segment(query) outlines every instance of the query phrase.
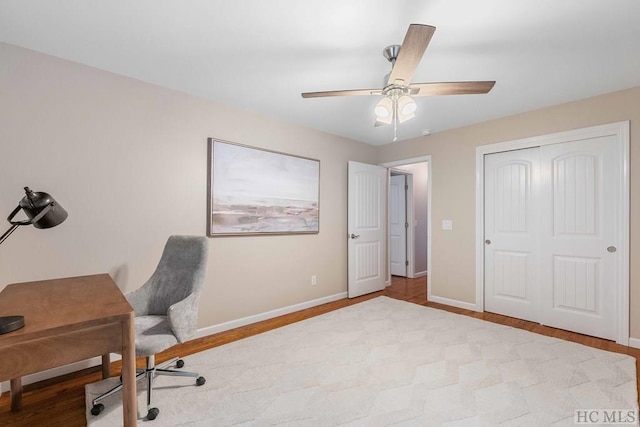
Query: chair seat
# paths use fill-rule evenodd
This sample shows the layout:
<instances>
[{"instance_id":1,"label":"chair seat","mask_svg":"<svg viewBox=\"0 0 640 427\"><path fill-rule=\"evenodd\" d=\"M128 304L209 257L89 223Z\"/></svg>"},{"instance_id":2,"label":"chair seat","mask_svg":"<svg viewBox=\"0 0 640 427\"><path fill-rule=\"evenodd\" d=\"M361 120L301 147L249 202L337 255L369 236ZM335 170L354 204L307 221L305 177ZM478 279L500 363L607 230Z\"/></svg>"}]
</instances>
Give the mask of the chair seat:
<instances>
[{"instance_id":1,"label":"chair seat","mask_svg":"<svg viewBox=\"0 0 640 427\"><path fill-rule=\"evenodd\" d=\"M135 317L136 349L136 357L146 357L154 355L171 347L177 344L178 341L171 329L166 316L140 316Z\"/></svg>"}]
</instances>

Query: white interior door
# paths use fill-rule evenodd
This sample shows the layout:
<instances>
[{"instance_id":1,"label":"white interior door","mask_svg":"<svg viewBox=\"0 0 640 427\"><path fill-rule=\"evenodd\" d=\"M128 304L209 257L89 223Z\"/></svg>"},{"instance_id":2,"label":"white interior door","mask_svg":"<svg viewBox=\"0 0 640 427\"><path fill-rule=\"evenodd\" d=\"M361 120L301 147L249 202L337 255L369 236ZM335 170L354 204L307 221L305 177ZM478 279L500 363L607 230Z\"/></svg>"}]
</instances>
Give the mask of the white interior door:
<instances>
[{"instance_id":1,"label":"white interior door","mask_svg":"<svg viewBox=\"0 0 640 427\"><path fill-rule=\"evenodd\" d=\"M616 273L617 249L620 245L617 236L619 222L621 169L617 167L618 147L614 135L541 147L541 208L542 216L541 251L541 275L542 289L541 322L547 325L595 336L615 340L615 303L618 290Z\"/></svg>"},{"instance_id":2,"label":"white interior door","mask_svg":"<svg viewBox=\"0 0 640 427\"><path fill-rule=\"evenodd\" d=\"M390 179L389 202L390 246L390 262L391 274L403 277L407 277L407 229L406 206L406 175L402 174L392 175Z\"/></svg>"},{"instance_id":3,"label":"white interior door","mask_svg":"<svg viewBox=\"0 0 640 427\"><path fill-rule=\"evenodd\" d=\"M485 156L485 310L531 321L538 321L537 307L539 282L538 275L539 228L538 223L539 147L498 153Z\"/></svg>"},{"instance_id":4,"label":"white interior door","mask_svg":"<svg viewBox=\"0 0 640 427\"><path fill-rule=\"evenodd\" d=\"M385 284L384 275L384 263L386 223L386 191L387 169L378 166L349 161L348 169L348 296L351 298L384 289Z\"/></svg>"}]
</instances>

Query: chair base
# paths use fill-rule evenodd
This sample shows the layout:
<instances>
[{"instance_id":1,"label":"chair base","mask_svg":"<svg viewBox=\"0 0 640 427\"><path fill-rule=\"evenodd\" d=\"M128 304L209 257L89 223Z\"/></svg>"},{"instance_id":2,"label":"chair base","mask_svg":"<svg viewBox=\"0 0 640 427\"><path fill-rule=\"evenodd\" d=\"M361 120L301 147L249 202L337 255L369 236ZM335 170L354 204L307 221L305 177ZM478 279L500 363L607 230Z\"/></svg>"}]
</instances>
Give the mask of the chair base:
<instances>
[{"instance_id":1,"label":"chair base","mask_svg":"<svg viewBox=\"0 0 640 427\"><path fill-rule=\"evenodd\" d=\"M182 368L185 362L179 358L175 358L156 366L154 356L146 357L147 365L146 369L138 369L136 375L136 382L146 378L147 384L147 420L154 420L159 414L159 409L151 406L153 386L152 386L153 378L157 375L191 377L196 378L196 385L200 386L206 383L206 379L197 373L176 370L166 368L175 362L176 368ZM91 414L95 416L99 415L104 409L104 405L100 401L120 391L123 387L122 378L120 378L120 383L111 389L92 400L92 405Z\"/></svg>"}]
</instances>

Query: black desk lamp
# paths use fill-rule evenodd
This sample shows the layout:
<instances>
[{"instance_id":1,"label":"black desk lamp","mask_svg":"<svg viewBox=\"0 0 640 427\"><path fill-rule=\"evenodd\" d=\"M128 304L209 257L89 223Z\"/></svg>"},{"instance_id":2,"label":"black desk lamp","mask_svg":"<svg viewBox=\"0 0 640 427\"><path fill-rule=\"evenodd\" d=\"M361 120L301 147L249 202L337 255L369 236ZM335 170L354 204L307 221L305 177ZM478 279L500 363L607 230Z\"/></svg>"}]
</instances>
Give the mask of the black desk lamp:
<instances>
[{"instance_id":1,"label":"black desk lamp","mask_svg":"<svg viewBox=\"0 0 640 427\"><path fill-rule=\"evenodd\" d=\"M8 220L11 226L0 238L0 245L20 226L25 225L33 225L37 228L44 229L54 227L60 224L67 218L68 214L65 209L56 202L54 198L47 193L43 192L34 192L27 187L24 187L26 194L20 201L18 205L9 215ZM24 316L17 315L0 317L0 334L2 334L16 330L24 326ZM28 218L27 220L19 221L12 221L17 214L23 209Z\"/></svg>"}]
</instances>

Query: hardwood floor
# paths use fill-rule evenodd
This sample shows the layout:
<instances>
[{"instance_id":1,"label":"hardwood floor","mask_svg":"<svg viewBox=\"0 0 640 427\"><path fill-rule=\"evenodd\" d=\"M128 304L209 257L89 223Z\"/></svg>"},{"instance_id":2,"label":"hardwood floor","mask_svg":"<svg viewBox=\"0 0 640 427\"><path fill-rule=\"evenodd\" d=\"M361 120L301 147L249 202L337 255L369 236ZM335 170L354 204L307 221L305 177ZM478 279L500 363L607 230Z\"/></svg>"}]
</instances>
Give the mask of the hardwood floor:
<instances>
[{"instance_id":1,"label":"hardwood floor","mask_svg":"<svg viewBox=\"0 0 640 427\"><path fill-rule=\"evenodd\" d=\"M636 369L639 370L640 349L636 349L619 345L613 342L544 326L526 321L490 313L479 313L427 301L426 278L410 279L394 277L391 285L383 291L353 299L345 299L304 310L191 341L157 356L158 363L178 355L185 356L295 322L382 295L456 313L563 339L605 350L627 354L636 358ZM11 413L8 393L4 393L0 398L0 426L59 426L72 427L85 425L84 385L101 379L100 366L26 386L23 398L23 410L17 413ZM120 363L115 361L112 365L112 375L118 375L120 371ZM138 363L140 367L144 366L144 359L139 359Z\"/></svg>"}]
</instances>

